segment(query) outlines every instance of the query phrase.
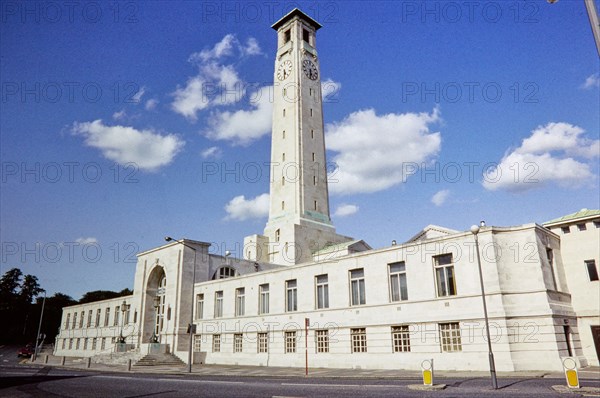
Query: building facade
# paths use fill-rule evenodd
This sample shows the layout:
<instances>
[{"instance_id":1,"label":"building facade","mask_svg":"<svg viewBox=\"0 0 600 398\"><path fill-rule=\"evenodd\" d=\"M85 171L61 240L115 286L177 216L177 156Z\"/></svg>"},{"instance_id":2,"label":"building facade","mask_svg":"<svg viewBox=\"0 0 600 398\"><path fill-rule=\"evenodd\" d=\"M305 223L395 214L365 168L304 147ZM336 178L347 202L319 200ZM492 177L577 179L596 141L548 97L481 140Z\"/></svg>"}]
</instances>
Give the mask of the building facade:
<instances>
[{"instance_id":1,"label":"building facade","mask_svg":"<svg viewBox=\"0 0 600 398\"><path fill-rule=\"evenodd\" d=\"M306 366L317 367L419 369L422 360L434 358L437 369L486 370L489 364L474 234L429 225L407 242L373 250L366 242L338 234L330 219L320 85L319 59L316 49L316 33L321 25L297 9L274 24L278 45L275 62L270 199L270 214L263 233L245 237L243 260L209 254L207 243L187 239L174 241L139 254L132 296L64 308L61 329L56 341L55 355L97 356L116 351L136 352L140 355L156 350L167 351L186 361L191 344L194 363L270 366ZM583 366L593 361L592 352L580 338L580 329L596 325L592 308L590 314L578 313L565 256L569 251L560 233L534 223L512 227L483 226L477 236L497 370L562 370L561 357L572 356Z\"/></svg>"}]
</instances>

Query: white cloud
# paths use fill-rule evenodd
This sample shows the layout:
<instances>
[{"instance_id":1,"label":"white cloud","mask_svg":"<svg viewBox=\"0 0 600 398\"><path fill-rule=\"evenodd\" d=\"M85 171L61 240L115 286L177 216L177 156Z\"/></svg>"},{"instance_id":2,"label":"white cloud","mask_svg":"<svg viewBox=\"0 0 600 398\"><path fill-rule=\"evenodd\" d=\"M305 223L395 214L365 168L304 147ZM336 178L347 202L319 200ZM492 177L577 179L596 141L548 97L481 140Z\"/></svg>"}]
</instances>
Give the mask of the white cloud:
<instances>
[{"instance_id":1,"label":"white cloud","mask_svg":"<svg viewBox=\"0 0 600 398\"><path fill-rule=\"evenodd\" d=\"M125 110L123 108L123 110L113 113L112 118L115 120L122 120L126 118L127 116L127 114Z\"/></svg>"},{"instance_id":2,"label":"white cloud","mask_svg":"<svg viewBox=\"0 0 600 398\"><path fill-rule=\"evenodd\" d=\"M140 169L153 171L171 162L184 145L183 141L173 134L161 135L150 129L146 130L138 130L132 127L116 125L112 126L104 125L101 119L92 122L74 123L72 129L72 134L83 136L87 146L100 149L104 157L120 164L135 163Z\"/></svg>"},{"instance_id":3,"label":"white cloud","mask_svg":"<svg viewBox=\"0 0 600 398\"><path fill-rule=\"evenodd\" d=\"M93 237L89 237L85 238L81 237L77 239L76 238L75 242L81 245L97 244L98 242L97 238Z\"/></svg>"},{"instance_id":4,"label":"white cloud","mask_svg":"<svg viewBox=\"0 0 600 398\"><path fill-rule=\"evenodd\" d=\"M585 161L600 155L600 140L592 140L582 136L585 131L580 127L566 123L549 123L544 126L538 126L532 133L530 137L523 139L521 146L506 154L495 169L489 170L484 174L483 186L488 190L494 191L501 189L512 191L524 191L542 186L551 182L555 182L562 186L569 187L579 186L594 176L589 163Z\"/></svg>"},{"instance_id":5,"label":"white cloud","mask_svg":"<svg viewBox=\"0 0 600 398\"><path fill-rule=\"evenodd\" d=\"M209 127L203 132L209 139L218 140L226 140L238 145L247 145L254 141L271 132L272 120L272 102L271 98L272 86L261 88L251 95L251 103L252 109L248 110L240 110L232 112L227 111L223 112L218 111L212 114L208 121Z\"/></svg>"},{"instance_id":6,"label":"white cloud","mask_svg":"<svg viewBox=\"0 0 600 398\"><path fill-rule=\"evenodd\" d=\"M145 109L147 110L151 110L155 109L157 105L160 102L156 99L150 99L146 101L145 105Z\"/></svg>"},{"instance_id":7,"label":"white cloud","mask_svg":"<svg viewBox=\"0 0 600 398\"><path fill-rule=\"evenodd\" d=\"M255 38L248 38L246 45L241 44L234 35L228 34L211 49L205 49L190 56L188 61L198 66L198 74L189 78L184 86L178 86L172 94L174 99L171 105L173 111L182 115L191 121L196 121L198 112L211 107L229 105L239 102L246 93L246 85L240 77L233 64L224 64L223 59L236 55L243 57L261 54L261 50Z\"/></svg>"},{"instance_id":8,"label":"white cloud","mask_svg":"<svg viewBox=\"0 0 600 398\"><path fill-rule=\"evenodd\" d=\"M329 78L321 82L321 90L322 98L323 102L339 102L339 93L341 89L341 83L333 80Z\"/></svg>"},{"instance_id":9,"label":"white cloud","mask_svg":"<svg viewBox=\"0 0 600 398\"><path fill-rule=\"evenodd\" d=\"M136 94L132 96L132 102L139 104L141 101L141 99L145 93L146 90L144 86L142 86L136 93Z\"/></svg>"},{"instance_id":10,"label":"white cloud","mask_svg":"<svg viewBox=\"0 0 600 398\"><path fill-rule=\"evenodd\" d=\"M227 203L225 209L227 213L226 220L236 220L241 221L253 218L262 218L267 216L269 212L269 193L264 193L252 199L246 200L244 195L237 196Z\"/></svg>"},{"instance_id":11,"label":"white cloud","mask_svg":"<svg viewBox=\"0 0 600 398\"><path fill-rule=\"evenodd\" d=\"M326 129L327 148L338 153L331 160L338 166L329 176L329 192L340 194L369 193L386 189L404 181L411 170L406 164L422 163L429 161L436 156L441 147L441 136L439 132L430 132L430 125L441 121L437 107L432 113L414 113L377 115L373 109L362 110L352 113L339 123L327 124Z\"/></svg>"},{"instance_id":12,"label":"white cloud","mask_svg":"<svg viewBox=\"0 0 600 398\"><path fill-rule=\"evenodd\" d=\"M440 190L432 196L431 201L434 205L439 207L445 203L451 191L447 190Z\"/></svg>"},{"instance_id":13,"label":"white cloud","mask_svg":"<svg viewBox=\"0 0 600 398\"><path fill-rule=\"evenodd\" d=\"M335 217L343 217L347 216L352 215L358 212L359 208L358 206L350 204L340 204L335 211L333 215Z\"/></svg>"},{"instance_id":14,"label":"white cloud","mask_svg":"<svg viewBox=\"0 0 600 398\"><path fill-rule=\"evenodd\" d=\"M596 73L589 76L581 86L582 89L587 89L600 88L600 73Z\"/></svg>"},{"instance_id":15,"label":"white cloud","mask_svg":"<svg viewBox=\"0 0 600 398\"><path fill-rule=\"evenodd\" d=\"M218 146L213 146L206 149L201 152L201 157L205 159L212 158L220 158L222 155L222 151Z\"/></svg>"}]
</instances>

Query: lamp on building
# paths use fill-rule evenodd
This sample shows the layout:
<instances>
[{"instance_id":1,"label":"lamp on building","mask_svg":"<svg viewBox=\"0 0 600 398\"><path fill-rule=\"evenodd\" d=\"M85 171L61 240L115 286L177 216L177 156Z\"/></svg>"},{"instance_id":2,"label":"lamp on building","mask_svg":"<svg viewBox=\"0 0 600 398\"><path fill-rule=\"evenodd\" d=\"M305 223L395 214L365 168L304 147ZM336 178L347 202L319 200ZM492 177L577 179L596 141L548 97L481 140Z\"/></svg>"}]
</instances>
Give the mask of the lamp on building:
<instances>
[{"instance_id":1,"label":"lamp on building","mask_svg":"<svg viewBox=\"0 0 600 398\"><path fill-rule=\"evenodd\" d=\"M118 340L121 344L125 343L125 338L123 335L123 331L125 319L125 313L127 310L127 304L125 300L123 300L121 307L122 317L121 322L121 326L119 340Z\"/></svg>"},{"instance_id":2,"label":"lamp on building","mask_svg":"<svg viewBox=\"0 0 600 398\"><path fill-rule=\"evenodd\" d=\"M158 309L160 305L160 297L156 296L153 301L154 301L153 305L155 310L155 323L152 335L150 339L151 344L152 343L158 343L159 341L156 331L158 326Z\"/></svg>"},{"instance_id":3,"label":"lamp on building","mask_svg":"<svg viewBox=\"0 0 600 398\"><path fill-rule=\"evenodd\" d=\"M188 330L190 335L189 341L188 362L188 373L192 373L193 340L195 332L194 315L194 308L195 290L194 292L196 269L196 258L197 252L195 248L185 243L185 239L181 239L183 240L175 241L192 250L193 250L194 254L192 280L191 290L190 313L190 322L188 326ZM168 242L175 240L167 235L164 240Z\"/></svg>"},{"instance_id":4,"label":"lamp on building","mask_svg":"<svg viewBox=\"0 0 600 398\"><path fill-rule=\"evenodd\" d=\"M477 261L479 273L480 281L481 295L483 304L484 316L487 337L488 349L489 362L491 379L493 388L497 389L498 387L495 366L494 356L493 356L490 333L487 309L483 279L482 272L481 260L480 256L478 240L478 234L480 230L480 227L476 225L472 225L470 230L474 237L475 241L475 247L477 255ZM486 225L482 220L481 224Z\"/></svg>"}]
</instances>

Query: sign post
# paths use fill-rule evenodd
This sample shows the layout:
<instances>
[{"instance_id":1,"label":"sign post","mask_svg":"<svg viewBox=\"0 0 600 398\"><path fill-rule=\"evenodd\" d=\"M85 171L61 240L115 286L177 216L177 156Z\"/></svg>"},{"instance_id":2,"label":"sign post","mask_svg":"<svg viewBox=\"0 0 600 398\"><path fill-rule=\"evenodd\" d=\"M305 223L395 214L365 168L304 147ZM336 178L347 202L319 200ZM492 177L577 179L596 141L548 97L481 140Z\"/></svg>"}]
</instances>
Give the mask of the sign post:
<instances>
[{"instance_id":1,"label":"sign post","mask_svg":"<svg viewBox=\"0 0 600 398\"><path fill-rule=\"evenodd\" d=\"M562 362L568 387L571 389L576 389L580 388L576 361L570 357L565 357Z\"/></svg>"},{"instance_id":2,"label":"sign post","mask_svg":"<svg viewBox=\"0 0 600 398\"><path fill-rule=\"evenodd\" d=\"M422 370L423 384L426 386L433 386L433 359L428 359L430 360L426 360L422 361L421 366Z\"/></svg>"},{"instance_id":3,"label":"sign post","mask_svg":"<svg viewBox=\"0 0 600 398\"><path fill-rule=\"evenodd\" d=\"M308 329L310 321L309 318L305 318L305 376L308 376Z\"/></svg>"}]
</instances>

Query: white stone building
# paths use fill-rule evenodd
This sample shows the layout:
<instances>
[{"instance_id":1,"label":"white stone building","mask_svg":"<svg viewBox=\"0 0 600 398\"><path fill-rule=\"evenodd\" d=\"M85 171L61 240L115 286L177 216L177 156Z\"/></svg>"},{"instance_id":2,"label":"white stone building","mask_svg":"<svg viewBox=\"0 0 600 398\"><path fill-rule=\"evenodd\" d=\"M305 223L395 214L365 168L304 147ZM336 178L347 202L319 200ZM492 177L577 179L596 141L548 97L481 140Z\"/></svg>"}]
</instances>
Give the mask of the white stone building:
<instances>
[{"instance_id":1,"label":"white stone building","mask_svg":"<svg viewBox=\"0 0 600 398\"><path fill-rule=\"evenodd\" d=\"M426 227L407 242L373 250L366 242L337 234L330 220L318 55L316 49L316 32L321 26L299 10L294 10L273 25L277 31L278 49L275 59L270 214L264 233L245 237L244 260L208 254L209 244L191 240L174 241L138 254L133 296L65 307L54 354L69 356L97 356L120 349L144 354L155 350L172 352L186 363L190 344L189 322L197 326L192 341L194 363L282 366L315 367L418 369L422 360L433 358L437 369L487 370L489 364L474 234L435 226ZM598 281L591 297L582 289L572 296L586 270L571 265L580 262L579 257L570 258L572 242L562 239L564 235L533 223L514 227L482 227L478 236L494 353L498 370L561 370L561 357L573 356L583 365L599 361L587 338L580 342L580 326L598 325L598 308L585 307L586 297L597 298ZM597 229L583 245L598 246L598 224L589 222L589 229ZM583 256L598 263L598 252Z\"/></svg>"}]
</instances>

